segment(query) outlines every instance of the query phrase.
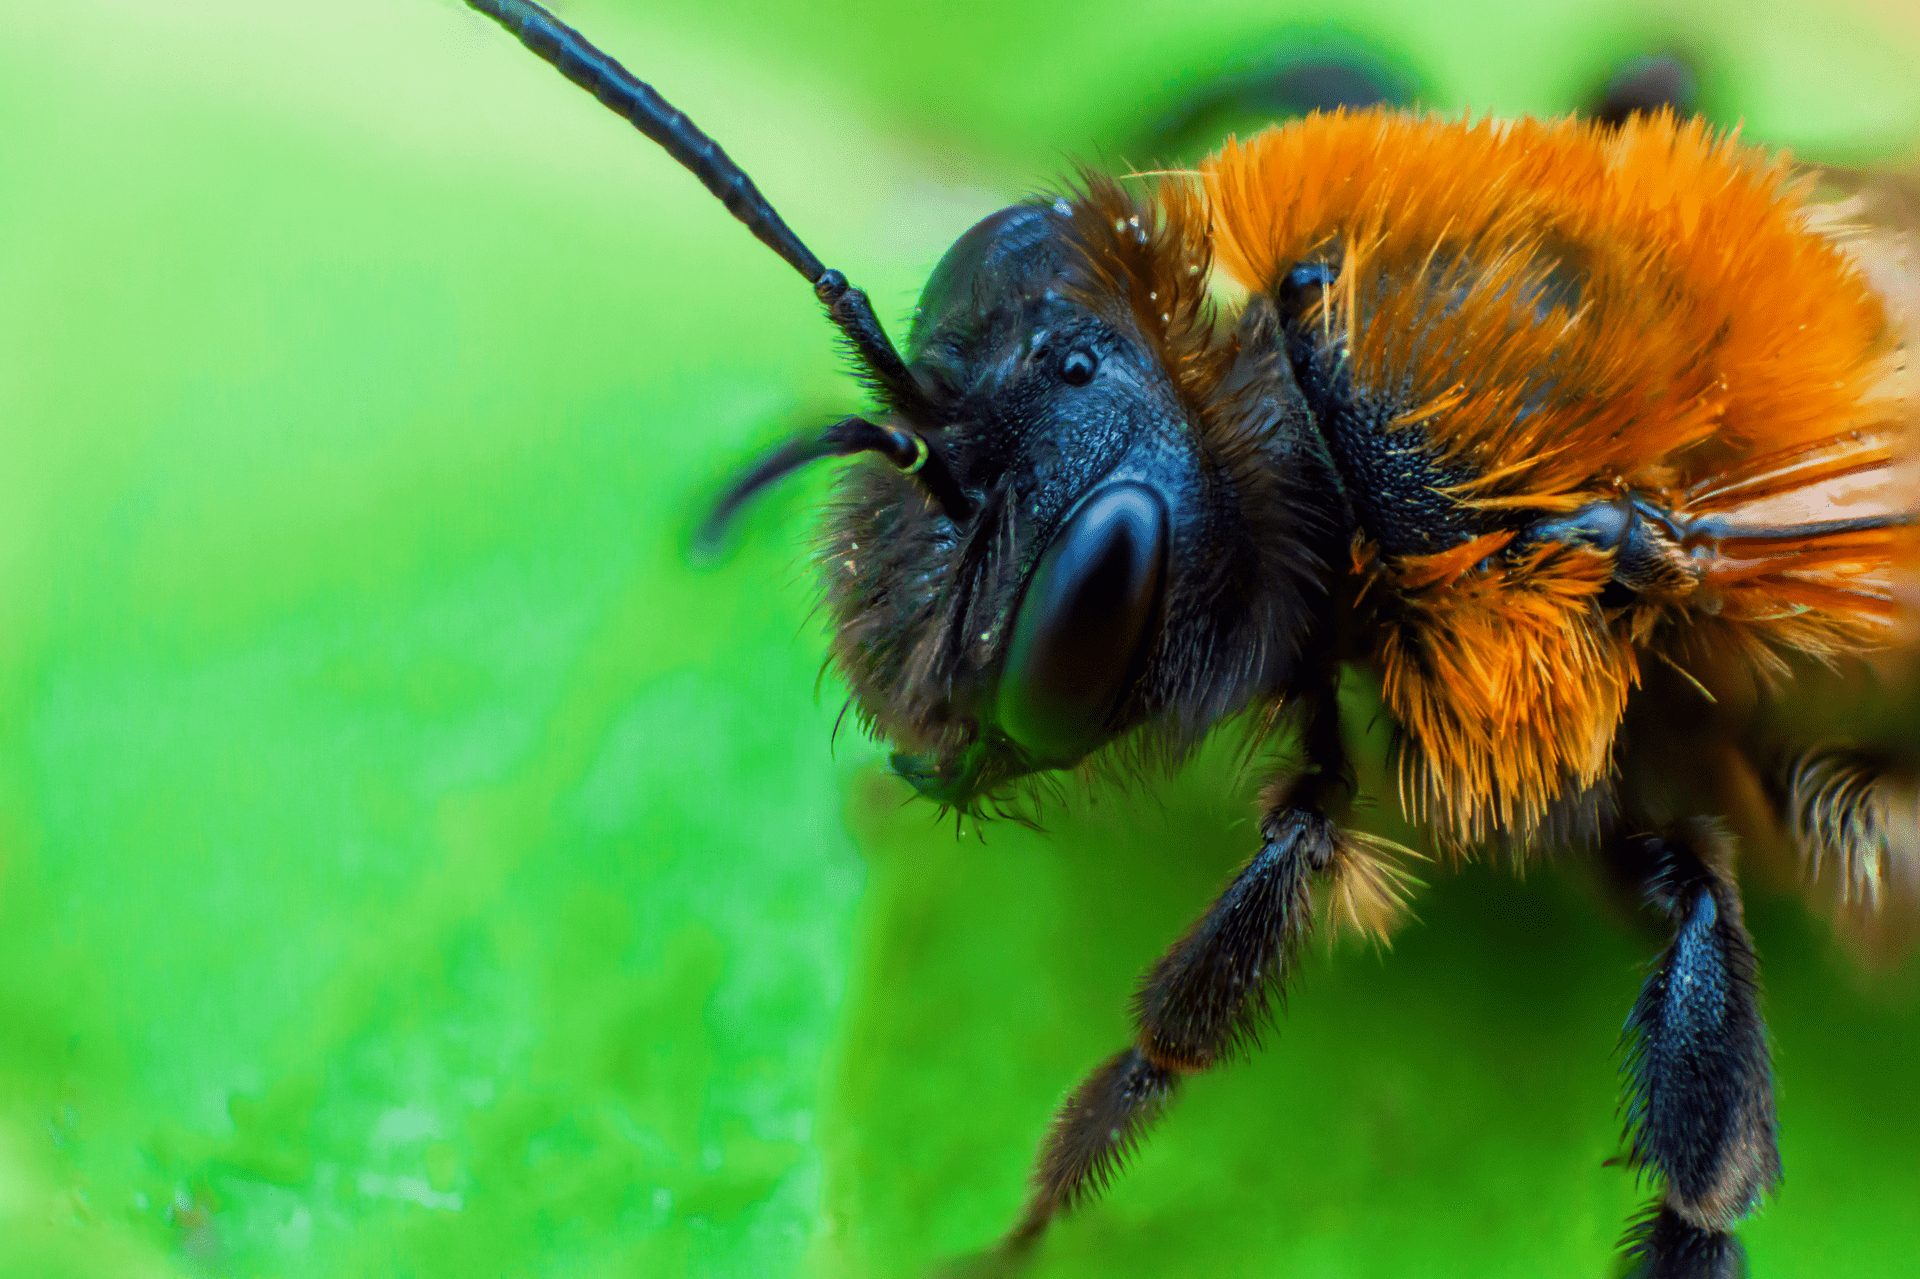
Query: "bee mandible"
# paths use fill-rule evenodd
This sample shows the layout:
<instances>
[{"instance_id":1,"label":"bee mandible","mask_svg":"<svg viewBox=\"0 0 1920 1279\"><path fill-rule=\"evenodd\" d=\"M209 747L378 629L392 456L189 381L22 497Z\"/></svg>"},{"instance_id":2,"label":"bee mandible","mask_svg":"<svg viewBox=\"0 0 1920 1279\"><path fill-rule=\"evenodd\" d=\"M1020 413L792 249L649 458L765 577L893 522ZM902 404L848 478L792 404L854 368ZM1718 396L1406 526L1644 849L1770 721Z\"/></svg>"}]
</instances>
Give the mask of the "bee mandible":
<instances>
[{"instance_id":1,"label":"bee mandible","mask_svg":"<svg viewBox=\"0 0 1920 1279\"><path fill-rule=\"evenodd\" d=\"M1628 1017L1625 1156L1663 1187L1626 1242L1644 1276L1725 1279L1744 1264L1733 1229L1780 1180L1770 1059L1729 840L1689 754L1700 731L1686 690L1780 678L1792 661L1849 659L1896 638L1895 574L1913 558L1912 511L1885 491L1907 445L1899 328L1863 268L1813 218L1785 161L1665 112L1608 125L1571 120L1470 123L1378 109L1315 115L1227 145L1192 173L1163 174L1139 193L1089 171L1072 190L1001 209L962 234L931 273L898 350L863 293L813 255L720 147L619 64L529 0L468 0L671 154L812 285L878 406L775 452L731 488L718 517L811 460L877 454L845 474L823 540L832 661L864 726L894 744L893 769L930 801L978 817L1006 809L1027 779L1121 749L1177 761L1228 719L1293 733L1298 759L1263 791L1258 851L1139 984L1134 1041L1096 1067L1062 1104L1038 1155L1027 1210L982 1263L1012 1269L1062 1213L1101 1189L1183 1080L1247 1050L1283 987L1320 887L1361 930L1384 936L1404 911L1408 851L1344 825L1354 786L1335 691L1346 667L1370 673L1394 722L1401 802L1452 849L1598 846L1631 872L1674 930ZM1920 836L1861 819L1897 779L1818 758L1788 765L1780 805L1848 865L1913 858ZM1223 314L1209 291L1218 274L1247 292Z\"/></svg>"}]
</instances>

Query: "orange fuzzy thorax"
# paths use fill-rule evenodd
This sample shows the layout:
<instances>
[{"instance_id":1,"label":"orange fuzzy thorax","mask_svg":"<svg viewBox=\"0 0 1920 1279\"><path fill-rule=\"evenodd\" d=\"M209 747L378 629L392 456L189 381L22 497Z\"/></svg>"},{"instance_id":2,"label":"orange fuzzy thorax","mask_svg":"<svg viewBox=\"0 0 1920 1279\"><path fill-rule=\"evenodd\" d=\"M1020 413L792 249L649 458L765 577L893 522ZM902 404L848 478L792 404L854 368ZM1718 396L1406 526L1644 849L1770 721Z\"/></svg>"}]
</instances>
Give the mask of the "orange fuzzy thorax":
<instances>
[{"instance_id":1,"label":"orange fuzzy thorax","mask_svg":"<svg viewBox=\"0 0 1920 1279\"><path fill-rule=\"evenodd\" d=\"M1297 262L1328 262L1339 272L1312 320L1346 353L1355 393L1389 400L1397 427L1418 426L1432 457L1472 476L1451 495L1468 506L1532 519L1631 491L1681 515L1783 523L1876 513L1834 506L1841 491L1881 472L1900 451L1903 408L1890 394L1898 344L1880 299L1834 239L1811 228L1804 185L1781 158L1664 114L1610 130L1575 120L1466 123L1369 110L1311 117L1227 146L1201 168L1219 266L1253 291L1270 291ZM1499 546L1394 558L1360 545L1355 560L1382 624L1374 652L1389 703L1413 739L1412 798L1465 838L1531 830L1554 797L1601 781L1642 647L1684 657L1707 643L1767 667L1781 650L1830 656L1870 647L1887 633L1891 558L1913 539L1883 531L1695 553L1685 589L1607 613L1598 604L1611 556L1582 549L1487 556Z\"/></svg>"}]
</instances>

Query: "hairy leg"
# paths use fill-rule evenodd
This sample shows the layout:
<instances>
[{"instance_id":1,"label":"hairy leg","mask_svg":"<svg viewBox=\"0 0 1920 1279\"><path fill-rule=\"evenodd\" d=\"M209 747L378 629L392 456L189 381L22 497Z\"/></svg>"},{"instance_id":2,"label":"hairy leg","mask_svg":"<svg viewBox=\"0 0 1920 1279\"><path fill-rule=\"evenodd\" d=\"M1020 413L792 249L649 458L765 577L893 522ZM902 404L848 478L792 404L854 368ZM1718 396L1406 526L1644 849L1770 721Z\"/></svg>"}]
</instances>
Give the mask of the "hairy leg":
<instances>
[{"instance_id":1,"label":"hairy leg","mask_svg":"<svg viewBox=\"0 0 1920 1279\"><path fill-rule=\"evenodd\" d=\"M1182 938L1145 975L1134 999L1135 1041L1091 1072L1059 1108L1037 1155L1030 1199L1019 1221L992 1252L962 1261L958 1274L1008 1274L1028 1255L1056 1215L1071 1210L1102 1191L1186 1075L1209 1069L1251 1046L1281 990L1294 951L1311 926L1312 878L1340 864L1342 850L1354 843L1323 811L1345 800L1349 786L1331 674L1315 697L1301 700L1301 744L1307 766L1300 775L1268 789L1260 848Z\"/></svg>"},{"instance_id":2,"label":"hairy leg","mask_svg":"<svg viewBox=\"0 0 1920 1279\"><path fill-rule=\"evenodd\" d=\"M1730 1230L1780 1181L1770 1060L1758 1004L1757 964L1729 868L1726 838L1706 819L1695 819L1623 840L1621 851L1642 873L1649 901L1673 920L1675 937L1655 964L1625 1026L1629 1159L1659 1175L1664 1198L1631 1227L1627 1241L1636 1279L1730 1279L1744 1272L1744 1254Z\"/></svg>"},{"instance_id":3,"label":"hairy leg","mask_svg":"<svg viewBox=\"0 0 1920 1279\"><path fill-rule=\"evenodd\" d=\"M1269 813L1262 825L1263 846L1181 940L1174 944L1146 976L1133 1001L1138 1034L1134 1043L1096 1069L1063 1103L1039 1152L1027 1211L1002 1245L1002 1252L1018 1255L1037 1241L1057 1213L1069 1211L1102 1190L1185 1075L1206 1070L1251 1044L1281 988L1292 954L1311 924L1310 878L1329 865L1338 831L1326 818L1312 809L1284 808Z\"/></svg>"}]
</instances>

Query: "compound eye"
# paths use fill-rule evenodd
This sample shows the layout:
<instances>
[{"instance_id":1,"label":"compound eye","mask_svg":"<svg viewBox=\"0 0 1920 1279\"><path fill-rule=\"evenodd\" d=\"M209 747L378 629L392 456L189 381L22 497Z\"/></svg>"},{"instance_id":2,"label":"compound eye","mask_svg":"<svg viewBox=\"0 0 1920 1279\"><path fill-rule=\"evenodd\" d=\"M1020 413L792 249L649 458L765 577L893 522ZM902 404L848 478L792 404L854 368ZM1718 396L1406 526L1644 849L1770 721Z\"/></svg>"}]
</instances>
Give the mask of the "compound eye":
<instances>
[{"instance_id":1,"label":"compound eye","mask_svg":"<svg viewBox=\"0 0 1920 1279\"><path fill-rule=\"evenodd\" d=\"M1066 356L1061 367L1061 378L1069 385L1077 387L1087 385L1092 380L1097 367L1096 359L1088 352L1076 350Z\"/></svg>"},{"instance_id":2,"label":"compound eye","mask_svg":"<svg viewBox=\"0 0 1920 1279\"><path fill-rule=\"evenodd\" d=\"M997 695L999 727L1040 766L1065 766L1084 756L1106 736L1110 718L1137 677L1152 647L1163 597L1170 522L1165 504L1155 490L1124 480L1099 489L1080 506L1040 558L1016 612L1010 644Z\"/></svg>"}]
</instances>

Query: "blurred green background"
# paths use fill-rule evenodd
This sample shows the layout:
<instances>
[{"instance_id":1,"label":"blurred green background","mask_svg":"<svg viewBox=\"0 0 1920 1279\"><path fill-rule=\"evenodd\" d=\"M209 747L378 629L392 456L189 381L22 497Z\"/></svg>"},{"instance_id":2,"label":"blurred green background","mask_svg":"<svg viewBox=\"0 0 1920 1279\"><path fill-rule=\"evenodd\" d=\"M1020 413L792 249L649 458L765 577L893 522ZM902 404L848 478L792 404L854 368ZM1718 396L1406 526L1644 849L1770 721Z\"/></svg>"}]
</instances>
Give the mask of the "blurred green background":
<instances>
[{"instance_id":1,"label":"blurred green background","mask_svg":"<svg viewBox=\"0 0 1920 1279\"><path fill-rule=\"evenodd\" d=\"M815 680L823 649L804 549L824 473L770 493L715 565L691 562L690 530L728 470L797 426L858 407L806 287L657 151L454 0L67 0L0 8L0 1269L5 1276L900 1275L991 1238L1016 1211L1029 1154L1059 1094L1125 1039L1129 985L1249 850L1252 783L1218 750L1153 796L1100 793L1056 815L1046 836L1008 827L960 840L878 769L879 747L830 731L842 693ZM1571 108L1633 52L1680 46L1697 57L1708 111L1813 159L1885 157L1920 135L1912 28L1823 5L1086 3L575 2L560 9L719 137L815 248L900 317L943 246L977 217L1091 158L1121 164L1152 121L1219 75L1302 49L1365 50L1436 105L1511 113ZM1054 1233L1040 1275L1601 1276L1639 1191L1615 1168L1613 1039L1658 937L1606 908L1577 868L1547 868L1523 882L1483 868L1437 878L1390 955L1318 946L1266 1054L1193 1084L1113 1194ZM1750 911L1769 986L1788 1184L1746 1234L1759 1276L1879 1276L1920 1271L1920 969L1863 975L1793 898L1754 886Z\"/></svg>"}]
</instances>

